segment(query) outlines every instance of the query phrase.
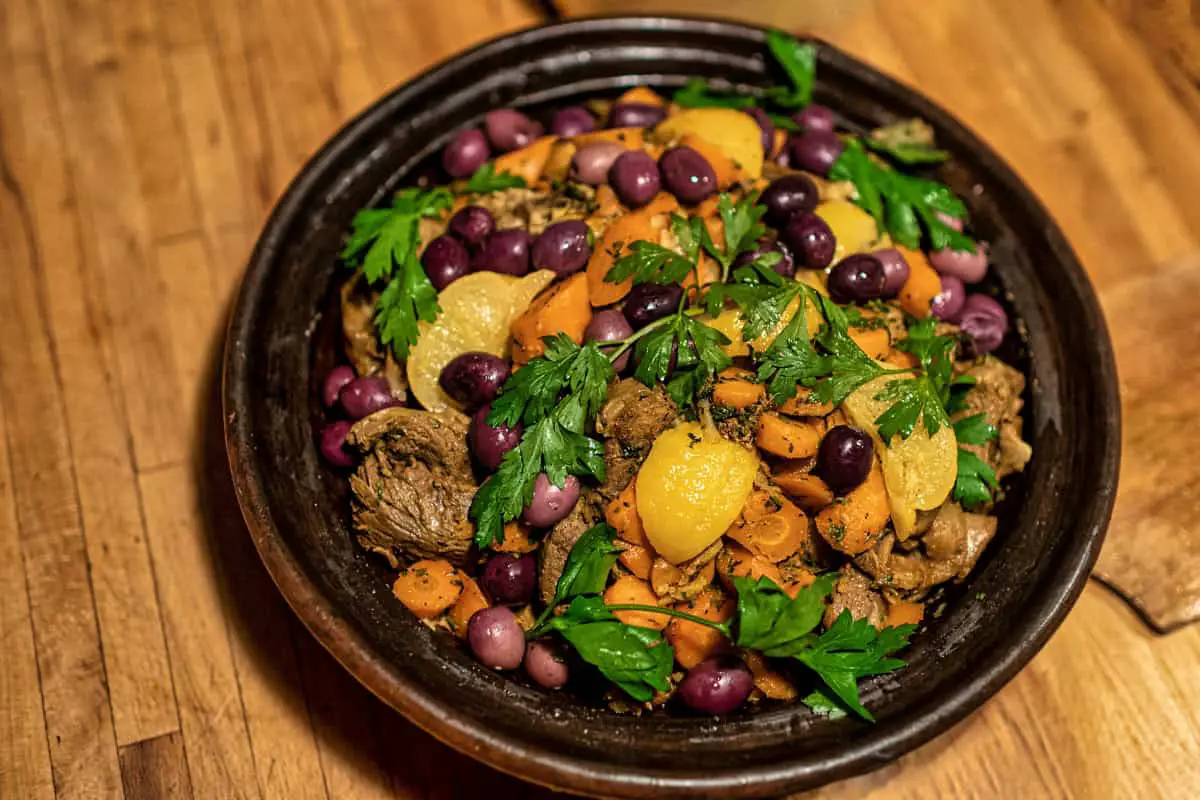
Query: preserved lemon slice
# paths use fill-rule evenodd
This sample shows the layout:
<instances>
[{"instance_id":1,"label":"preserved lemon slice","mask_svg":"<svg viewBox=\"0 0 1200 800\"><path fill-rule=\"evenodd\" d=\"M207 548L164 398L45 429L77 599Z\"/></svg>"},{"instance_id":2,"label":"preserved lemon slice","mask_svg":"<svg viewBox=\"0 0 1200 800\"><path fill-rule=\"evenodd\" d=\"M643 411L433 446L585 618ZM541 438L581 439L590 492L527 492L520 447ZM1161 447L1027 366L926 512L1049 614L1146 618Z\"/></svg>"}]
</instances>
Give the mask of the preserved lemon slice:
<instances>
[{"instance_id":1,"label":"preserved lemon slice","mask_svg":"<svg viewBox=\"0 0 1200 800\"><path fill-rule=\"evenodd\" d=\"M875 219L867 212L847 199L832 199L821 202L813 212L827 223L834 235L836 246L832 263L836 264L848 255L873 251L888 245L880 239L880 235Z\"/></svg>"},{"instance_id":2,"label":"preserved lemon slice","mask_svg":"<svg viewBox=\"0 0 1200 800\"><path fill-rule=\"evenodd\" d=\"M741 512L752 489L759 462L754 452L696 423L684 423L659 436L637 475L636 490L638 510L647 538L658 553L669 562L678 564L699 554L720 538Z\"/></svg>"},{"instance_id":3,"label":"preserved lemon slice","mask_svg":"<svg viewBox=\"0 0 1200 800\"><path fill-rule=\"evenodd\" d=\"M741 111L723 108L696 108L681 111L669 117L655 128L655 136L662 141L675 141L688 134L700 137L726 154L749 178L756 179L761 176L764 157L759 126L753 118Z\"/></svg>"},{"instance_id":4,"label":"preserved lemon slice","mask_svg":"<svg viewBox=\"0 0 1200 800\"><path fill-rule=\"evenodd\" d=\"M942 426L932 438L920 421L908 439L894 438L888 447L881 441L875 421L889 406L889 402L874 399L891 381L905 379L904 374L879 377L863 385L846 398L842 407L853 424L861 428L871 436L879 454L894 525L899 538L905 539L916 529L916 511L934 509L943 504L953 488L957 475L957 442L951 425Z\"/></svg>"},{"instance_id":5,"label":"preserved lemon slice","mask_svg":"<svg viewBox=\"0 0 1200 800\"><path fill-rule=\"evenodd\" d=\"M527 307L534 296L554 279L553 272L542 270L521 278L485 271L468 274L447 286L437 297L443 312L433 324L421 322L418 341L411 350L407 364L407 377L414 396L426 410L437 412L460 408L458 404L441 390L438 379L445 365L464 352L485 352L502 357L508 356L510 323Z\"/></svg>"}]
</instances>

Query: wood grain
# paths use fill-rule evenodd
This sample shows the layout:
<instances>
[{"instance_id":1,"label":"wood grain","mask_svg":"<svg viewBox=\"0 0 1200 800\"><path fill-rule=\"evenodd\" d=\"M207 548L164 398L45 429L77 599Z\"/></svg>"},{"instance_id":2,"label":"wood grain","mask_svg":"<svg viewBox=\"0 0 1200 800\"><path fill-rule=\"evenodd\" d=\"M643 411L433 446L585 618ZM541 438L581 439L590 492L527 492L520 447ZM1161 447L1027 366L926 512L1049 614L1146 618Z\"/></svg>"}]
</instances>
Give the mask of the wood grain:
<instances>
[{"instance_id":1,"label":"wood grain","mask_svg":"<svg viewBox=\"0 0 1200 800\"><path fill-rule=\"evenodd\" d=\"M303 162L334 130L385 90L466 46L537 21L536 5L522 0L455 0L432 11L426 2L385 0L13 0L0 4L0 697L0 797L439 798L551 796L453 753L389 711L358 685L296 624L253 553L231 495L221 447L215 376L225 310L257 231L274 200ZM558 0L569 15L653 10L718 14L815 33L925 91L982 134L1025 178L1063 226L1101 293L1117 350L1126 418L1123 481L1103 566L1109 578L1143 597L1144 612L1165 626L1186 618L1169 587L1196 585L1195 563L1176 556L1200 515L1200 465L1190 456L1198 412L1195 299L1200 286L1200 78L1200 11L1189 0L928 0L920 4L895 0ZM977 714L926 747L875 773L809 793L817 798L1192 797L1200 795L1200 627L1155 636L1121 600L1094 583L1041 655Z\"/></svg>"}]
</instances>

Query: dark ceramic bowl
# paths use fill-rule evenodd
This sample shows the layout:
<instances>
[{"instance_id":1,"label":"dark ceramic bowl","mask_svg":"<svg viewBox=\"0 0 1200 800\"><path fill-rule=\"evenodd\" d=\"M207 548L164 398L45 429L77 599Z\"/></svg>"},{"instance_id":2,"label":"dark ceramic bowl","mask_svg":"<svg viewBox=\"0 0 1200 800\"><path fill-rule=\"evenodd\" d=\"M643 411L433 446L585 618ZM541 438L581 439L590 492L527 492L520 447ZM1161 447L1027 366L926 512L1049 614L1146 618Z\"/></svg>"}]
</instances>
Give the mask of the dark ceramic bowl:
<instances>
[{"instance_id":1,"label":"dark ceramic bowl","mask_svg":"<svg viewBox=\"0 0 1200 800\"><path fill-rule=\"evenodd\" d=\"M1014 356L1031 374L1027 426L1035 457L1002 509L1001 533L967 583L948 592L946 608L917 636L903 671L863 683L863 697L879 722L829 721L800 706L758 710L722 719L618 716L563 694L542 692L479 666L449 636L430 632L392 598L379 563L355 548L348 527L344 479L321 466L313 439L320 415L316 382L335 357L337 253L356 210L376 202L413 175L461 126L477 124L486 109L514 105L536 109L645 82L668 90L697 75L755 88L781 79L766 63L763 30L723 22L658 18L614 18L576 21L513 34L459 56L389 94L339 132L304 168L277 207L258 243L233 313L226 352L224 396L228 453L242 508L255 544L279 588L315 636L369 689L420 726L465 753L532 781L581 793L643 797L744 797L780 794L877 768L952 726L992 695L1038 652L1080 594L1101 544L1115 493L1119 448L1119 410L1112 352L1101 312L1081 266L1047 212L1004 162L962 125L917 93L828 46L821 48L816 96L855 124L875 125L914 115L928 119L954 160L940 175L967 199L975 230L992 245L995 279L1022 323L1024 347Z\"/></svg>"}]
</instances>

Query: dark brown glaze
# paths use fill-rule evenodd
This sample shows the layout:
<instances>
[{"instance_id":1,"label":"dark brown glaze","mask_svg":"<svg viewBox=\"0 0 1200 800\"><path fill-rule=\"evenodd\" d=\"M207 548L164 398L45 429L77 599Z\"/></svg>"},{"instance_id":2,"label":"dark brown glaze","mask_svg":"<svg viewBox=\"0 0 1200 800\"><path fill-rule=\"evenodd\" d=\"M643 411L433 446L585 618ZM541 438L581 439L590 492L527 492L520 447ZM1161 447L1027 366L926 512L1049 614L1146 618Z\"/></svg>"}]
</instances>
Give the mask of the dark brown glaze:
<instances>
[{"instance_id":1,"label":"dark brown glaze","mask_svg":"<svg viewBox=\"0 0 1200 800\"><path fill-rule=\"evenodd\" d=\"M837 109L851 125L877 125L916 115L927 119L955 159L939 175L966 198L977 235L992 243L994 286L1022 322L1023 345L1003 354L1031 376L1024 415L1035 457L1024 475L1012 478L996 538L966 583L952 588L907 652L907 669L863 683L861 695L879 722L829 721L800 706L766 707L714 722L665 714L644 718L618 716L562 693L547 694L482 668L452 639L420 625L390 596L379 564L353 544L344 478L321 465L313 439L321 411L316 386L333 359L339 272L335 257L355 211L382 198L416 171L460 126L478 123L485 109L511 105L539 108L645 81L669 90L696 75L752 86L778 80L764 61L763 30L723 22L644 17L583 20L517 33L463 54L389 94L349 124L310 161L278 204L255 249L230 325L225 367L226 438L238 497L257 548L281 591L315 636L370 690L438 738L498 768L540 783L582 793L639 797L744 797L778 795L877 768L952 726L986 700L1034 656L1062 620L1082 589L1100 547L1114 498L1120 439L1115 367L1103 317L1077 259L1041 204L1002 161L969 131L924 97L826 45L821 50L816 99Z\"/></svg>"}]
</instances>

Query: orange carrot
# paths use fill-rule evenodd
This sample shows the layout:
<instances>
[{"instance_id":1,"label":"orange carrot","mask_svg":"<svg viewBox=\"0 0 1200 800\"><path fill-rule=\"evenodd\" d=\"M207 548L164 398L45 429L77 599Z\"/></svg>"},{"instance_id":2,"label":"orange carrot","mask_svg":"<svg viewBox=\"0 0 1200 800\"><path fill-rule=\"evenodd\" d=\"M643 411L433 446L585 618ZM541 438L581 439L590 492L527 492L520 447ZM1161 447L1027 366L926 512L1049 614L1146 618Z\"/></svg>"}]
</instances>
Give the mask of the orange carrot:
<instances>
[{"instance_id":1,"label":"orange carrot","mask_svg":"<svg viewBox=\"0 0 1200 800\"><path fill-rule=\"evenodd\" d=\"M924 605L920 603L901 601L896 601L889 606L885 625L893 627L908 624L918 624L923 620Z\"/></svg>"},{"instance_id":2,"label":"orange carrot","mask_svg":"<svg viewBox=\"0 0 1200 800\"><path fill-rule=\"evenodd\" d=\"M832 491L822 479L803 468L808 465L795 462L786 462L773 473L773 481L778 487L802 508L811 512L818 512L833 502L834 496Z\"/></svg>"},{"instance_id":3,"label":"orange carrot","mask_svg":"<svg viewBox=\"0 0 1200 800\"><path fill-rule=\"evenodd\" d=\"M848 332L849 336L870 358L881 359L887 354L890 348L890 337L887 330L879 328L864 329L849 327Z\"/></svg>"},{"instance_id":4,"label":"orange carrot","mask_svg":"<svg viewBox=\"0 0 1200 800\"><path fill-rule=\"evenodd\" d=\"M893 348L891 348L886 356L883 360L894 367L903 369L910 368L914 368L919 365L919 361L913 354Z\"/></svg>"},{"instance_id":5,"label":"orange carrot","mask_svg":"<svg viewBox=\"0 0 1200 800\"><path fill-rule=\"evenodd\" d=\"M665 594L670 588L683 580L684 574L681 569L659 556L653 561L649 580L652 591L659 596Z\"/></svg>"},{"instance_id":6,"label":"orange carrot","mask_svg":"<svg viewBox=\"0 0 1200 800\"><path fill-rule=\"evenodd\" d=\"M765 387L761 384L752 381L753 373L737 368L728 368L719 374L713 390L713 402L718 405L740 409L746 408L760 401L765 396Z\"/></svg>"},{"instance_id":7,"label":"orange carrot","mask_svg":"<svg viewBox=\"0 0 1200 800\"><path fill-rule=\"evenodd\" d=\"M760 416L756 437L757 446L766 452L786 458L806 458L816 455L821 438L816 427L808 423L785 419L774 413L767 413Z\"/></svg>"},{"instance_id":8,"label":"orange carrot","mask_svg":"<svg viewBox=\"0 0 1200 800\"><path fill-rule=\"evenodd\" d=\"M541 292L530 305L511 325L513 344L512 358L515 363L524 364L546 351L543 337L564 333L576 343L582 343L584 332L592 317L588 296L587 277L582 273L577 273L562 281L553 284Z\"/></svg>"},{"instance_id":9,"label":"orange carrot","mask_svg":"<svg viewBox=\"0 0 1200 800\"><path fill-rule=\"evenodd\" d=\"M665 100L650 88L645 86L637 86L626 91L618 97L614 104L633 103L661 107L665 105Z\"/></svg>"},{"instance_id":10,"label":"orange carrot","mask_svg":"<svg viewBox=\"0 0 1200 800\"><path fill-rule=\"evenodd\" d=\"M563 181L567 177L573 157L578 148L574 143L568 140L561 140L555 143L542 170L543 177L553 181Z\"/></svg>"},{"instance_id":11,"label":"orange carrot","mask_svg":"<svg viewBox=\"0 0 1200 800\"><path fill-rule=\"evenodd\" d=\"M770 562L754 555L739 544L732 542L727 542L724 549L716 558L716 572L721 581L730 592L736 591L733 580L736 577L750 577L756 580L761 577L766 577L781 585L782 580L778 567Z\"/></svg>"},{"instance_id":12,"label":"orange carrot","mask_svg":"<svg viewBox=\"0 0 1200 800\"><path fill-rule=\"evenodd\" d=\"M460 637L465 637L468 623L472 615L478 611L489 607L488 601L475 580L467 576L463 576L462 580L463 584L462 593L450 608L448 614L448 618L453 632Z\"/></svg>"},{"instance_id":13,"label":"orange carrot","mask_svg":"<svg viewBox=\"0 0 1200 800\"><path fill-rule=\"evenodd\" d=\"M522 554L532 552L537 548L537 544L531 540L528 526L524 523L519 521L511 521L504 526L504 538L503 542L493 544L492 549L499 552Z\"/></svg>"},{"instance_id":14,"label":"orange carrot","mask_svg":"<svg viewBox=\"0 0 1200 800\"><path fill-rule=\"evenodd\" d=\"M446 611L459 597L463 590L463 574L446 560L421 560L401 570L393 586L393 593L399 601L420 618L432 618Z\"/></svg>"},{"instance_id":15,"label":"orange carrot","mask_svg":"<svg viewBox=\"0 0 1200 800\"><path fill-rule=\"evenodd\" d=\"M631 243L641 240L657 242L657 234L650 222L650 216L640 212L633 212L619 218L609 226L593 250L586 271L590 301L593 306L606 306L621 300L632 289L632 277L617 284L604 280L618 258L628 254Z\"/></svg>"},{"instance_id":16,"label":"orange carrot","mask_svg":"<svg viewBox=\"0 0 1200 800\"><path fill-rule=\"evenodd\" d=\"M808 519L800 509L784 498L775 498L780 505L777 510L759 519L746 520L731 526L725 535L747 548L751 552L773 563L778 563L796 554L803 548L808 551Z\"/></svg>"},{"instance_id":17,"label":"orange carrot","mask_svg":"<svg viewBox=\"0 0 1200 800\"><path fill-rule=\"evenodd\" d=\"M793 700L799 695L791 681L769 666L765 658L759 653L752 651L743 651L743 656L754 677L754 686L769 699L780 700Z\"/></svg>"},{"instance_id":18,"label":"orange carrot","mask_svg":"<svg viewBox=\"0 0 1200 800\"><path fill-rule=\"evenodd\" d=\"M697 273L699 273L699 282L702 287L720 280L721 272L719 264L706 253L701 252L696 270L688 273L681 282L681 286L691 295L697 284Z\"/></svg>"},{"instance_id":19,"label":"orange carrot","mask_svg":"<svg viewBox=\"0 0 1200 800\"><path fill-rule=\"evenodd\" d=\"M708 627L679 618L672 618L666 627L666 637L674 649L676 661L686 669L690 669L711 656L728 649L728 642L721 633ZM691 601L676 603L673 608L714 622L724 622L731 618L736 607L735 601L717 586L709 586Z\"/></svg>"},{"instance_id":20,"label":"orange carrot","mask_svg":"<svg viewBox=\"0 0 1200 800\"><path fill-rule=\"evenodd\" d=\"M631 150L639 150L643 148L644 142L644 133L642 128L625 127L627 128L612 128L594 131L575 136L572 140L580 150L587 145L603 141L609 141L616 142Z\"/></svg>"},{"instance_id":21,"label":"orange carrot","mask_svg":"<svg viewBox=\"0 0 1200 800\"><path fill-rule=\"evenodd\" d=\"M654 558L650 550L645 547L634 545L630 545L618 555L618 559L622 565L637 577L643 580L649 580L651 576Z\"/></svg>"},{"instance_id":22,"label":"orange carrot","mask_svg":"<svg viewBox=\"0 0 1200 800\"><path fill-rule=\"evenodd\" d=\"M902 253L910 268L909 277L900 290L899 298L902 308L913 316L922 318L930 316L930 302L941 290L941 282L937 273L929 263L924 253L897 245L897 249Z\"/></svg>"},{"instance_id":23,"label":"orange carrot","mask_svg":"<svg viewBox=\"0 0 1200 800\"><path fill-rule=\"evenodd\" d=\"M666 192L659 192L648 204L641 209L641 213L649 216L653 218L659 215L664 215L679 210L678 202L674 196Z\"/></svg>"},{"instance_id":24,"label":"orange carrot","mask_svg":"<svg viewBox=\"0 0 1200 800\"><path fill-rule=\"evenodd\" d=\"M683 135L679 145L689 147L699 153L712 167L716 177L718 189L722 191L726 190L736 182L740 176L740 171L735 163L725 152L702 137L691 133Z\"/></svg>"},{"instance_id":25,"label":"orange carrot","mask_svg":"<svg viewBox=\"0 0 1200 800\"><path fill-rule=\"evenodd\" d=\"M636 480L631 480L624 490L605 507L605 521L614 528L621 539L631 544L650 549L650 544L645 534L641 519L637 511L636 496Z\"/></svg>"},{"instance_id":26,"label":"orange carrot","mask_svg":"<svg viewBox=\"0 0 1200 800\"><path fill-rule=\"evenodd\" d=\"M775 128L770 157L773 160L780 154L786 145L788 140L788 132L780 128Z\"/></svg>"},{"instance_id":27,"label":"orange carrot","mask_svg":"<svg viewBox=\"0 0 1200 800\"><path fill-rule=\"evenodd\" d=\"M823 416L830 413L834 408L831 403L825 403L813 402L811 397L812 391L806 387L798 386L795 395L784 402L778 409L780 413L791 416L804 417L810 417Z\"/></svg>"},{"instance_id":28,"label":"orange carrot","mask_svg":"<svg viewBox=\"0 0 1200 800\"><path fill-rule=\"evenodd\" d=\"M831 547L849 555L857 555L871 548L878 540L890 516L890 507L882 471L877 461L864 482L846 494L841 501L827 506L816 516L816 527L821 535Z\"/></svg>"},{"instance_id":29,"label":"orange carrot","mask_svg":"<svg viewBox=\"0 0 1200 800\"><path fill-rule=\"evenodd\" d=\"M545 166L550 157L552 149L558 140L557 136L545 136L535 140L525 147L502 155L497 157L494 164L496 173L506 173L523 178L527 184L532 184L540 177Z\"/></svg>"},{"instance_id":30,"label":"orange carrot","mask_svg":"<svg viewBox=\"0 0 1200 800\"><path fill-rule=\"evenodd\" d=\"M604 602L608 605L638 604L655 606L660 604L657 597L647 582L629 574L618 579L604 592ZM614 611L616 618L626 624L660 630L666 626L668 619L667 615L638 611Z\"/></svg>"}]
</instances>

